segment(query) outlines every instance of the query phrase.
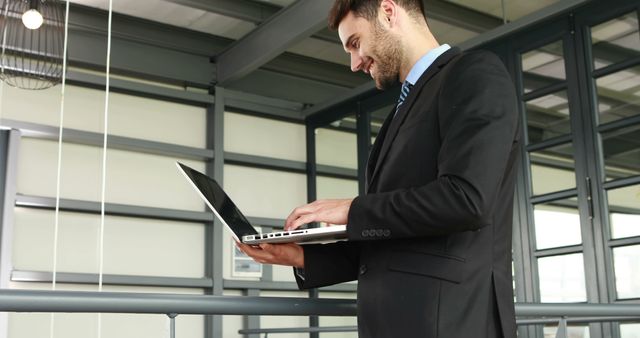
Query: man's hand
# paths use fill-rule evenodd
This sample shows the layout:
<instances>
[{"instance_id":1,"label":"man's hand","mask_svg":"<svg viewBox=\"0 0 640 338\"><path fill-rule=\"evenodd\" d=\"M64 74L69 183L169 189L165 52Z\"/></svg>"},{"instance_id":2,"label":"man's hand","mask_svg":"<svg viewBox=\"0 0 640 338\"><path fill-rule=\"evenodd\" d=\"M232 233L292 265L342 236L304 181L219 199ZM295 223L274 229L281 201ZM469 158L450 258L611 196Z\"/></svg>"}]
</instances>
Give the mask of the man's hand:
<instances>
[{"instance_id":1,"label":"man's hand","mask_svg":"<svg viewBox=\"0 0 640 338\"><path fill-rule=\"evenodd\" d=\"M331 224L347 224L349 210L353 199L335 199L331 200L318 200L309 204L294 209L291 214L287 217L284 228L286 230L293 230L305 224L315 222L325 222Z\"/></svg>"},{"instance_id":2,"label":"man's hand","mask_svg":"<svg viewBox=\"0 0 640 338\"><path fill-rule=\"evenodd\" d=\"M236 244L239 248L241 250L257 262L264 264L274 264L290 266L300 268L304 268L304 252L301 246L293 243L279 244L268 244L264 243L257 246L252 246L236 242Z\"/></svg>"}]
</instances>

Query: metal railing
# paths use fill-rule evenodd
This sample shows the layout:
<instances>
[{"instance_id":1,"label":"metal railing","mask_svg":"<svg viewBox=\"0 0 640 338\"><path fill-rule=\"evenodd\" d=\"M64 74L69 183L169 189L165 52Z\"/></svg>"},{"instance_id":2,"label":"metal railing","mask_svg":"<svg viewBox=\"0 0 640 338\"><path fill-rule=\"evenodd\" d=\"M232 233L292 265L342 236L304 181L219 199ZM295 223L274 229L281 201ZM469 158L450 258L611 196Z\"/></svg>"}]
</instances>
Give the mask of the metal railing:
<instances>
[{"instance_id":1,"label":"metal railing","mask_svg":"<svg viewBox=\"0 0 640 338\"><path fill-rule=\"evenodd\" d=\"M535 325L554 324L558 325L558 330L556 338L567 338L567 326L571 323L614 322L640 322L640 317L631 316L615 317L602 317L573 317L569 318L565 317L526 319L520 319L516 320L516 325ZM302 327L280 328L264 328L242 329L237 332L242 335L259 334L265 334L265 338L270 334L308 333L319 332L317 333L353 332L357 332L357 326L331 326L327 327Z\"/></svg>"},{"instance_id":2,"label":"metal railing","mask_svg":"<svg viewBox=\"0 0 640 338\"><path fill-rule=\"evenodd\" d=\"M180 314L221 315L259 315L304 316L312 315L327 316L356 316L356 301L347 299L332 299L272 297L220 296L165 294L135 293L59 291L45 291L0 289L0 312L55 312L78 313L136 313L167 314L171 319L171 336L175 338L175 317ZM532 319L518 319L518 325L525 325L558 323L559 327L556 338L565 338L567 322L635 321L640 319L640 304L544 304L520 303L515 306L517 317L547 317ZM355 327L257 329L239 330L241 334L270 333L317 332L341 332L356 331Z\"/></svg>"}]
</instances>

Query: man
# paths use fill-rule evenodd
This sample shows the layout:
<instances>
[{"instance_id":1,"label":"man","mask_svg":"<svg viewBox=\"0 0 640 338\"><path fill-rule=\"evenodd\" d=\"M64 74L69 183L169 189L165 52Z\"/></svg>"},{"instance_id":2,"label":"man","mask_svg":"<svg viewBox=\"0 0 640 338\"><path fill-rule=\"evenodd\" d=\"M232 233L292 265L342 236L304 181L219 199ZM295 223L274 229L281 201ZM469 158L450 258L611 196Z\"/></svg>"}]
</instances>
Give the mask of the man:
<instances>
[{"instance_id":1,"label":"man","mask_svg":"<svg viewBox=\"0 0 640 338\"><path fill-rule=\"evenodd\" d=\"M514 182L519 140L518 118L515 93L509 75L497 57L487 52L463 53L446 45L440 46L429 30L423 14L422 1L416 0L336 0L329 17L330 28L337 28L345 50L350 54L352 70L370 74L379 89L385 89L399 82L403 84L398 105L388 116L372 148L367 169L367 194L351 200L320 200L295 209L286 220L285 229L294 229L306 223L319 222L347 225L349 241L323 245L262 245L256 248L240 244L240 248L259 262L294 266L299 288L312 288L358 279L358 325L360 337L512 338L516 336L511 273L511 235Z\"/></svg>"}]
</instances>

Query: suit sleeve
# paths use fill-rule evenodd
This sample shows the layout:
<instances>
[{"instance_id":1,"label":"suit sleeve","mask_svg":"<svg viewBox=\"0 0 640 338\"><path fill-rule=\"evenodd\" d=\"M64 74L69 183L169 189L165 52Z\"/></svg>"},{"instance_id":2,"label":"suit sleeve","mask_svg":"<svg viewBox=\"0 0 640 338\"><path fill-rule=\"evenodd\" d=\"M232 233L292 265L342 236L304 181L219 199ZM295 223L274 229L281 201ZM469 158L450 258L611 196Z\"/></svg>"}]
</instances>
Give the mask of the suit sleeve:
<instances>
[{"instance_id":1,"label":"suit sleeve","mask_svg":"<svg viewBox=\"0 0 640 338\"><path fill-rule=\"evenodd\" d=\"M462 56L452 67L442 85L438 100L438 115L441 145L437 158L438 178L424 185L410 188L360 196L353 201L349 214L347 227L350 240L372 239L370 235L381 229L387 239L445 235L453 233L479 229L492 223L493 211L497 203L496 198L514 146L517 142L518 119L516 95L510 77L501 61L495 55L485 52L476 52Z\"/></svg>"},{"instance_id":2,"label":"suit sleeve","mask_svg":"<svg viewBox=\"0 0 640 338\"><path fill-rule=\"evenodd\" d=\"M338 242L337 243L327 244L303 245L305 266L304 271L294 271L294 275L299 288L306 289L330 285L355 280L357 277L359 264L358 243Z\"/></svg>"}]
</instances>

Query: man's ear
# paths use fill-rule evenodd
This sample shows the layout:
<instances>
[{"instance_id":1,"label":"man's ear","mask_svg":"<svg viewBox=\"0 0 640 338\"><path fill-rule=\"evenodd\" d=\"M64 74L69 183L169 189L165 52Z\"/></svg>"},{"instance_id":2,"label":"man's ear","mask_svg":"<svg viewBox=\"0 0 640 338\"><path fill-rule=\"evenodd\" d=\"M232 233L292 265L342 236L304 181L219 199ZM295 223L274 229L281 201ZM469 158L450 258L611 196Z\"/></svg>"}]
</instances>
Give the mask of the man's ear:
<instances>
[{"instance_id":1,"label":"man's ear","mask_svg":"<svg viewBox=\"0 0 640 338\"><path fill-rule=\"evenodd\" d=\"M392 0L383 0L380 4L380 13L383 24L390 26L394 26L397 18L397 13L398 9L397 4Z\"/></svg>"}]
</instances>

